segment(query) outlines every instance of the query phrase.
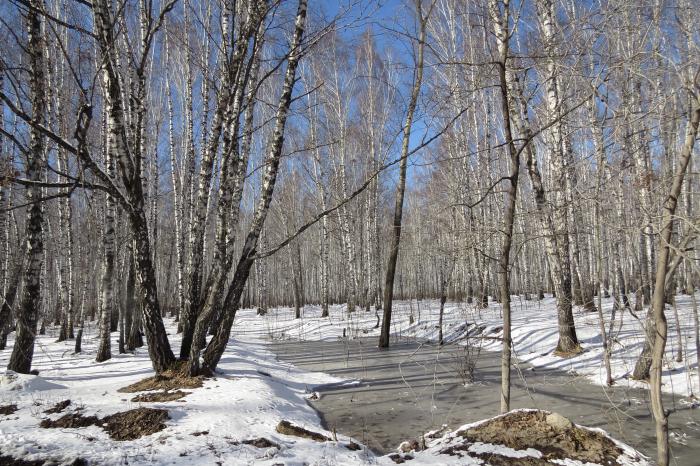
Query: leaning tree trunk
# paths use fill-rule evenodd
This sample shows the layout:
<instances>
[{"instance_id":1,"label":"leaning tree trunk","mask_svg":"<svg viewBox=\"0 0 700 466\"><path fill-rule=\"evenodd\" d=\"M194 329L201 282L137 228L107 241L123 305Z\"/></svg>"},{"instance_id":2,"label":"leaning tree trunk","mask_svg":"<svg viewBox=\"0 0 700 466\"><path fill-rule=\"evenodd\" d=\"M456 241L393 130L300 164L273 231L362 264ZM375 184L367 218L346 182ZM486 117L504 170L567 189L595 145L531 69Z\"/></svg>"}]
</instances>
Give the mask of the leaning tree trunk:
<instances>
[{"instance_id":1,"label":"leaning tree trunk","mask_svg":"<svg viewBox=\"0 0 700 466\"><path fill-rule=\"evenodd\" d=\"M13 271L12 278L8 283L0 311L0 350L4 350L6 346L8 333L10 333L13 318L12 311L23 273L24 267L24 258L27 256L23 249L18 263Z\"/></svg>"},{"instance_id":2,"label":"leaning tree trunk","mask_svg":"<svg viewBox=\"0 0 700 466\"><path fill-rule=\"evenodd\" d=\"M217 102L207 147L200 165L199 181L196 199L191 216L191 226L189 242L188 285L185 305L181 323L183 333L180 351L180 358L185 359L190 356L195 327L201 309L204 304L202 284L204 252L206 230L206 222L214 164L218 151L222 134L226 137L226 126L232 123L232 118L239 118L236 111L234 116L229 113L233 107L235 97L241 98L238 86L242 80L238 79L249 40L257 29L246 23L244 37L239 37L231 58L223 74L222 92ZM222 159L222 167L227 162Z\"/></svg>"},{"instance_id":3,"label":"leaning tree trunk","mask_svg":"<svg viewBox=\"0 0 700 466\"><path fill-rule=\"evenodd\" d=\"M667 336L667 323L665 313L665 290L673 227L678 198L680 196L684 178L689 161L691 157L700 122L700 97L695 99L686 131L685 140L679 156L678 164L670 191L664 202L661 229L659 236L658 253L652 303L652 309L656 333L653 345L650 373L650 385L652 409L656 426L657 448L657 461L660 466L665 466L669 464L668 413L664 410L661 389L662 368Z\"/></svg>"},{"instance_id":4,"label":"leaning tree trunk","mask_svg":"<svg viewBox=\"0 0 700 466\"><path fill-rule=\"evenodd\" d=\"M226 295L222 309L223 317L204 354L204 366L209 370L214 371L227 346L232 324L239 306L241 296L253 264L258 240L266 218L272 198L279 168L281 154L283 146L285 125L291 102L297 67L301 54L300 47L305 26L307 7L307 0L299 0L295 23L295 29L289 54L288 64L275 118L275 125L268 154L265 159L265 166L259 201L254 212L253 219L244 243L239 261L235 270L233 280ZM196 336L206 328L206 323L210 321L211 308L208 313L203 312L197 319L187 370L191 376L200 373L200 363L199 359L202 347Z\"/></svg>"},{"instance_id":5,"label":"leaning tree trunk","mask_svg":"<svg viewBox=\"0 0 700 466\"><path fill-rule=\"evenodd\" d=\"M403 133L400 165L399 182L397 187L392 226L392 233L387 264L383 304L383 316L378 347L383 348L389 348L394 285L401 233L403 209L410 139L414 114L418 102L423 76L424 44L425 46L427 17L423 17L420 0L416 0L416 7L419 23L419 31L416 66L411 96L403 129Z\"/></svg>"},{"instance_id":6,"label":"leaning tree trunk","mask_svg":"<svg viewBox=\"0 0 700 466\"><path fill-rule=\"evenodd\" d=\"M35 337L41 299L41 273L43 257L43 236L42 225L43 219L41 203L41 187L32 184L26 191L26 201L28 205L25 227L25 245L26 264L23 272L24 286L17 318L17 330L12 352L7 369L22 373L29 373L33 357ZM46 106L45 95L46 89L44 55L42 39L41 11L43 6L40 0L31 0L27 13L29 66L30 72L30 85L34 123L41 125L45 122L44 113ZM30 129L30 143L27 155L26 178L30 181L40 182L42 178L42 170L45 148L44 138L33 124Z\"/></svg>"},{"instance_id":7,"label":"leaning tree trunk","mask_svg":"<svg viewBox=\"0 0 700 466\"><path fill-rule=\"evenodd\" d=\"M148 343L149 356L156 372L160 373L171 367L175 360L167 336L162 319L158 300L156 278L145 210L145 203L142 178L143 134L142 118L144 114L143 99L145 95L143 70L138 68L139 80L138 92L130 94L136 121L136 131L131 144L127 132L127 108L119 74L119 63L115 49L115 23L108 0L94 0L92 4L96 36L102 56L102 71L104 82L108 122L111 144L109 150L116 160L121 183L124 187L125 195L120 200L129 220L135 248L135 263L143 308L144 327ZM146 44L142 44L144 56L148 55ZM155 31L151 29L147 32L150 38ZM167 11L167 5L161 15L161 19ZM171 9L174 3L169 3Z\"/></svg>"}]
</instances>

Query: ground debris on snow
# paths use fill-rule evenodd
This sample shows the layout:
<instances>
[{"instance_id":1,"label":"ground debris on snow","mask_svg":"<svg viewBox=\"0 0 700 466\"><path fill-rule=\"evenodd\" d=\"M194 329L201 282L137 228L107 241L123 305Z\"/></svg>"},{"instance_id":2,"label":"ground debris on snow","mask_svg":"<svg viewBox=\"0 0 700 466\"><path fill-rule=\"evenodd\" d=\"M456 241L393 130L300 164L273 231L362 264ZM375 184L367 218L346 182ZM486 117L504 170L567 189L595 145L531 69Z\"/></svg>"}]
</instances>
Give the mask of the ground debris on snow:
<instances>
[{"instance_id":1,"label":"ground debris on snow","mask_svg":"<svg viewBox=\"0 0 700 466\"><path fill-rule=\"evenodd\" d=\"M112 439L120 441L132 440L161 431L167 426L163 422L169 418L166 410L149 408L138 408L129 411L119 412L101 419L96 416L84 416L78 413L67 414L56 420L47 419L41 420L40 427L45 428L75 428L88 427L93 425L102 427Z\"/></svg>"},{"instance_id":2,"label":"ground debris on snow","mask_svg":"<svg viewBox=\"0 0 700 466\"><path fill-rule=\"evenodd\" d=\"M263 449L270 448L275 448L279 449L281 447L274 442L262 437L258 438L246 440L243 440L241 443L253 446L257 448Z\"/></svg>"},{"instance_id":3,"label":"ground debris on snow","mask_svg":"<svg viewBox=\"0 0 700 466\"><path fill-rule=\"evenodd\" d=\"M44 411L45 414L53 414L60 413L67 407L71 404L71 400L65 400L55 404L53 407Z\"/></svg>"},{"instance_id":4,"label":"ground debris on snow","mask_svg":"<svg viewBox=\"0 0 700 466\"><path fill-rule=\"evenodd\" d=\"M502 445L517 450L535 449L543 453L543 459L572 459L584 462L603 464L615 464L622 451L610 438L600 433L575 426L572 422L560 415L541 411L515 411L508 415L496 418L475 427L457 431L456 435L462 437L469 443L477 442Z\"/></svg>"},{"instance_id":5,"label":"ground debris on snow","mask_svg":"<svg viewBox=\"0 0 700 466\"><path fill-rule=\"evenodd\" d=\"M0 415L10 415L17 411L18 409L17 405L15 404L10 404L6 405L0 405Z\"/></svg>"},{"instance_id":6,"label":"ground debris on snow","mask_svg":"<svg viewBox=\"0 0 700 466\"><path fill-rule=\"evenodd\" d=\"M63 416L56 420L44 419L40 422L39 427L44 428L80 428L95 425L99 425L100 419L96 416L84 416L79 413L71 413Z\"/></svg>"},{"instance_id":7,"label":"ground debris on snow","mask_svg":"<svg viewBox=\"0 0 700 466\"><path fill-rule=\"evenodd\" d=\"M393 454L388 455L388 458L397 464L402 464L415 458L411 455L407 454L401 454L395 453Z\"/></svg>"},{"instance_id":8,"label":"ground debris on snow","mask_svg":"<svg viewBox=\"0 0 700 466\"><path fill-rule=\"evenodd\" d=\"M150 403L155 402L165 402L177 400L185 397L188 393L180 390L170 391L166 391L160 392L139 394L131 399L132 402L146 402Z\"/></svg>"},{"instance_id":9,"label":"ground debris on snow","mask_svg":"<svg viewBox=\"0 0 700 466\"><path fill-rule=\"evenodd\" d=\"M122 388L116 391L123 393L132 393L144 391L151 391L160 390L167 391L179 389L192 389L202 387L204 377L201 376L193 377L186 376L180 373L178 369L172 369L159 374L146 378Z\"/></svg>"},{"instance_id":10,"label":"ground debris on snow","mask_svg":"<svg viewBox=\"0 0 700 466\"><path fill-rule=\"evenodd\" d=\"M5 466L51 466L55 465L66 466L88 466L88 462L81 458L77 458L70 462L54 460L28 460L6 456L0 454L0 465Z\"/></svg>"},{"instance_id":11,"label":"ground debris on snow","mask_svg":"<svg viewBox=\"0 0 700 466\"><path fill-rule=\"evenodd\" d=\"M150 408L139 408L128 411L120 412L106 417L102 420L107 424L103 427L114 440L133 440L145 436L153 434L162 430L167 426L163 422L169 418L167 410Z\"/></svg>"},{"instance_id":12,"label":"ground debris on snow","mask_svg":"<svg viewBox=\"0 0 700 466\"><path fill-rule=\"evenodd\" d=\"M321 442L330 441L331 439L326 436L316 432L310 431L306 429L292 424L288 421L283 420L278 423L276 430L279 434L294 436L311 439L317 442Z\"/></svg>"},{"instance_id":13,"label":"ground debris on snow","mask_svg":"<svg viewBox=\"0 0 700 466\"><path fill-rule=\"evenodd\" d=\"M10 456L0 455L0 464L4 466L40 466L44 465L45 461L41 460L26 460L14 458Z\"/></svg>"},{"instance_id":14,"label":"ground debris on snow","mask_svg":"<svg viewBox=\"0 0 700 466\"><path fill-rule=\"evenodd\" d=\"M444 456L478 460L493 466L548 466L573 461L589 465L611 466L620 464L635 465L644 465L648 464L643 456L631 448L612 439L601 431L578 426L559 414L538 410L515 410L508 413L486 420L463 426L439 439L431 441L426 451L417 453L426 457Z\"/></svg>"}]
</instances>

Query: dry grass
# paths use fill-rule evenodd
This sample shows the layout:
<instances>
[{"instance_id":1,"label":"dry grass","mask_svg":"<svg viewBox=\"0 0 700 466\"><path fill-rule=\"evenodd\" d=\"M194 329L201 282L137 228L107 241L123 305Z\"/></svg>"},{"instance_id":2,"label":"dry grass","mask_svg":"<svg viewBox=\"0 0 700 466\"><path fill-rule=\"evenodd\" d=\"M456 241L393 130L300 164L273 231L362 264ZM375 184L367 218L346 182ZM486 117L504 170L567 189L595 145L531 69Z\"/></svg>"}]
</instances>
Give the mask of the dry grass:
<instances>
[{"instance_id":1,"label":"dry grass","mask_svg":"<svg viewBox=\"0 0 700 466\"><path fill-rule=\"evenodd\" d=\"M103 427L112 438L119 441L132 440L145 436L153 434L162 430L166 427L164 422L169 418L167 410L162 409L144 408L129 410L130 411L121 412L105 417L102 421L107 424Z\"/></svg>"},{"instance_id":2,"label":"dry grass","mask_svg":"<svg viewBox=\"0 0 700 466\"><path fill-rule=\"evenodd\" d=\"M53 407L44 411L45 414L54 414L62 412L63 410L71 404L71 400L65 400L55 404Z\"/></svg>"},{"instance_id":3,"label":"dry grass","mask_svg":"<svg viewBox=\"0 0 700 466\"><path fill-rule=\"evenodd\" d=\"M192 389L201 387L205 378L204 376L191 377L187 376L182 373L183 363L179 363L176 367L155 376L146 378L125 387L119 389L118 392L127 393L132 393L144 391L151 391L158 390L167 391L179 389Z\"/></svg>"},{"instance_id":4,"label":"dry grass","mask_svg":"<svg viewBox=\"0 0 700 466\"><path fill-rule=\"evenodd\" d=\"M132 402L145 402L149 403L156 402L165 402L177 400L185 397L189 393L178 390L173 391L168 391L151 393L147 393L141 394L136 396L131 399Z\"/></svg>"},{"instance_id":5,"label":"dry grass","mask_svg":"<svg viewBox=\"0 0 700 466\"><path fill-rule=\"evenodd\" d=\"M167 409L140 408L117 413L100 419L96 416L84 416L78 413L67 414L56 420L47 419L41 420L40 427L45 428L80 428L94 425L102 427L112 439L121 441L132 440L161 431L167 426L163 422L168 419Z\"/></svg>"},{"instance_id":6,"label":"dry grass","mask_svg":"<svg viewBox=\"0 0 700 466\"><path fill-rule=\"evenodd\" d=\"M467 451L471 444L478 442L504 446L517 450L536 449L543 454L542 459L511 459L497 455L489 455L488 463L498 465L524 464L537 466L554 464L550 460L569 459L603 465L617 465L617 459L622 453L621 449L609 438L599 433L580 428L561 416L543 411L518 411L494 419L476 427L457 432L457 436L461 437L465 440L459 444L444 449L441 453L453 455L460 451ZM475 456L470 451L469 456Z\"/></svg>"},{"instance_id":7,"label":"dry grass","mask_svg":"<svg viewBox=\"0 0 700 466\"><path fill-rule=\"evenodd\" d=\"M276 430L279 434L294 436L311 439L315 441L320 442L330 441L330 438L326 437L326 436L316 432L313 432L298 426L296 426L287 421L283 420L278 423Z\"/></svg>"}]
</instances>

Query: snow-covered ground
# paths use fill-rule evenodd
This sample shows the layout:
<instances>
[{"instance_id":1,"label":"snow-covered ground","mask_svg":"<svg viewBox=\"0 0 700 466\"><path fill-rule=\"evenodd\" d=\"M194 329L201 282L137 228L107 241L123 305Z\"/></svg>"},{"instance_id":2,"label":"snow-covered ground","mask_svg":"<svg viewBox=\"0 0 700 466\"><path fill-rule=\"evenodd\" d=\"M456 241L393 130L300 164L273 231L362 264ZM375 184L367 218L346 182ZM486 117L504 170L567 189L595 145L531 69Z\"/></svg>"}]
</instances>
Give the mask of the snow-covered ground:
<instances>
[{"instance_id":1,"label":"snow-covered ground","mask_svg":"<svg viewBox=\"0 0 700 466\"><path fill-rule=\"evenodd\" d=\"M240 342L230 345L220 364L222 373L204 383L204 387L185 391L190 392L184 399L162 403L136 403L129 401L136 394L116 392L120 388L153 374L146 348L138 349L135 354L117 355L104 363L95 363L95 334L91 331L84 342L82 354L72 355L73 342L55 343L55 335L39 336L33 367L39 371L39 377L20 375L18 379L5 374L0 381L0 405L16 404L19 409L13 414L0 417L0 453L27 460L48 458L68 464L79 457L98 465L135 464L276 464L349 464L364 463L374 455L366 451L352 451L345 448L348 438L338 435L339 442L317 442L277 434L274 429L281 419L330 435L321 428L318 414L304 401L308 385L339 381L332 376L318 373L303 373L275 359L262 342ZM77 429L40 429L37 424L44 418L56 419L78 407L83 415L95 415L99 417L139 407L167 408L170 418L164 431L132 441L113 441L101 428L94 426ZM280 448L257 448L240 442L263 437L277 444ZM71 404L63 413L47 415L43 412L58 402L71 399ZM171 341L177 348L180 339L173 333L173 323L168 321ZM0 365L7 365L10 349L0 352Z\"/></svg>"},{"instance_id":2,"label":"snow-covered ground","mask_svg":"<svg viewBox=\"0 0 700 466\"><path fill-rule=\"evenodd\" d=\"M39 371L39 376L5 374L0 377L0 407L15 404L19 410L9 415L0 415L0 454L28 460L49 459L68 464L80 457L92 464L297 464L324 465L347 464L394 464L390 457L378 457L364 447L358 450L347 449L351 439L337 433L337 441L321 442L278 434L275 428L281 419L333 438L335 434L322 428L319 416L305 401L314 386L343 381L327 374L307 372L278 360L265 348L268 338L335 339L345 334L349 337L378 335L376 315L360 310L348 317L343 306L333 306L330 318L321 319L318 306L306 306L303 319L294 319L290 309L271 310L265 317L257 316L254 310L241 310L235 322L233 335L215 378L206 380L203 387L189 390L185 398L169 402L141 403L129 401L135 394L119 393L118 389L153 374L146 348L138 349L135 354L115 355L110 361L95 363L96 341L94 324L88 325L82 354L73 355L73 341L56 343L57 329L49 328L46 335L38 336L33 367ZM595 381L603 380L597 315L577 315L579 336L586 351L577 357L564 360L549 355L556 343L556 323L553 299L541 301L517 301L514 311L514 338L517 357L538 366L558 367L587 374ZM168 409L169 418L163 431L131 441L114 441L99 427L44 429L37 427L42 419L55 419L77 410L84 415L105 416L141 406ZM438 304L434 301L398 303L392 326L395 338L435 339ZM464 322L484 324L487 338L482 340L485 349L498 349L499 310L497 306L477 311L466 305L449 305L445 314L445 335L447 339L464 336ZM631 370L642 341L638 322L626 313L613 354L614 373L618 379ZM689 394L691 385L697 390L695 352L690 352L690 363L676 364L665 380L665 389ZM691 336L692 318L688 298L679 298L683 337ZM70 399L72 404L61 414L43 413L58 402ZM263 437L279 447L258 448L242 442ZM166 323L173 348L178 349L180 339L171 320ZM6 350L0 352L0 366L6 366L12 347L12 333ZM669 360L676 342L671 318ZM421 454L421 463L445 464L443 460L428 461L428 452ZM460 464L473 464L463 457ZM408 323L412 311L415 323Z\"/></svg>"},{"instance_id":3,"label":"snow-covered ground","mask_svg":"<svg viewBox=\"0 0 700 466\"><path fill-rule=\"evenodd\" d=\"M562 358L552 354L558 340L555 298L548 297L540 301L513 297L512 334L515 353L518 359L537 367L563 370L585 376L597 384L605 384L606 379L598 313L587 313L578 308L574 310L577 335L584 351L575 357ZM329 319L320 319L320 307L306 306L302 319L295 319L291 309L277 309L262 319L251 310L242 311L237 318L236 335L267 333L270 337L309 340L334 340L344 335L353 336L378 337L377 319L374 312L357 311L348 317L343 306L332 306ZM693 312L691 297L680 295L676 300L681 332L679 340L673 310L669 305L666 312L669 326L662 390L684 396L699 394L697 356L695 345ZM478 309L474 305L462 303L447 303L444 314L444 339L448 341L457 340L463 343L480 344L484 350L501 351L501 321L500 304L492 302L487 309ZM630 376L644 343L643 323L646 311L637 312L635 317L626 311L615 316L611 362L613 376L616 385L646 387L644 383L631 380ZM434 300L393 303L392 331L396 338L436 341L438 334L439 301ZM606 329L610 328L612 299L603 299L603 307ZM481 325L483 338L465 338L466 322L470 329ZM676 361L680 342L683 357L681 362ZM411 313L415 322L409 322Z\"/></svg>"}]
</instances>

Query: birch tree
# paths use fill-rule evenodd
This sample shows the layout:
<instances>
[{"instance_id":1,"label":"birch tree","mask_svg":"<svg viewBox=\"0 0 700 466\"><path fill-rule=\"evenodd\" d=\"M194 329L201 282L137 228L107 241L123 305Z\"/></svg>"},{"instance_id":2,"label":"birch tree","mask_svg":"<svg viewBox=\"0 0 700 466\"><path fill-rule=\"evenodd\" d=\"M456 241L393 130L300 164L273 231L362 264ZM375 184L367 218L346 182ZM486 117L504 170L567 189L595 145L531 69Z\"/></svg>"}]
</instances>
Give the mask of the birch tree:
<instances>
[{"instance_id":1,"label":"birch tree","mask_svg":"<svg viewBox=\"0 0 700 466\"><path fill-rule=\"evenodd\" d=\"M426 25L434 4L430 5L425 15L423 13L422 0L415 0L415 12L418 25L418 33L416 49L416 60L410 97L406 114L406 118L403 126L399 168L399 179L396 192L391 237L387 262L384 289L384 296L382 301L383 309L383 315L378 346L382 348L388 348L390 341L392 308L395 277L399 251L407 170L408 165L409 147L414 116L421 90L424 64L424 51L426 39Z\"/></svg>"}]
</instances>

